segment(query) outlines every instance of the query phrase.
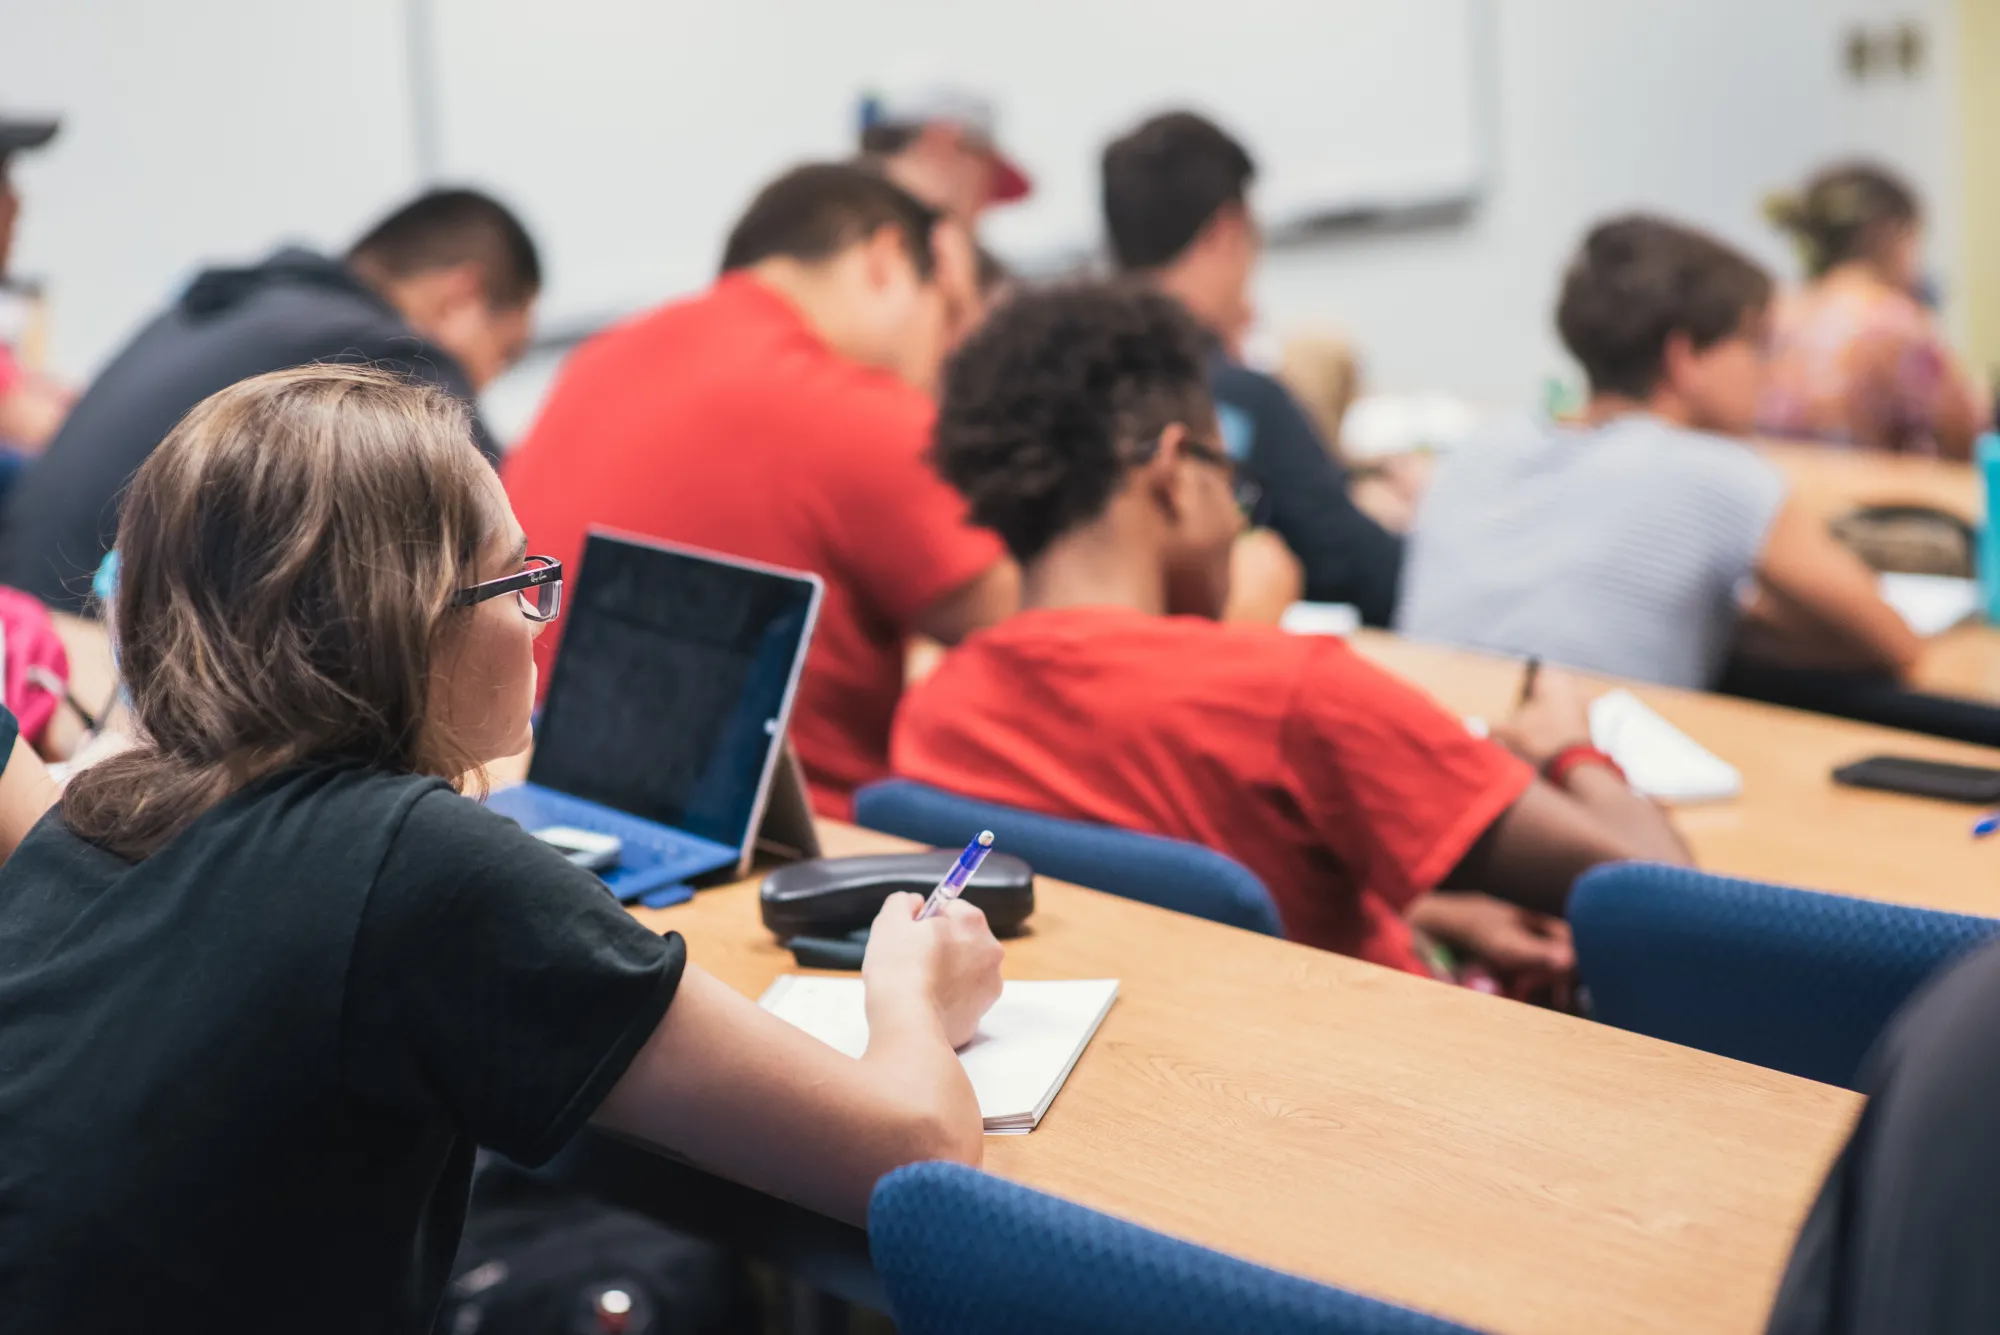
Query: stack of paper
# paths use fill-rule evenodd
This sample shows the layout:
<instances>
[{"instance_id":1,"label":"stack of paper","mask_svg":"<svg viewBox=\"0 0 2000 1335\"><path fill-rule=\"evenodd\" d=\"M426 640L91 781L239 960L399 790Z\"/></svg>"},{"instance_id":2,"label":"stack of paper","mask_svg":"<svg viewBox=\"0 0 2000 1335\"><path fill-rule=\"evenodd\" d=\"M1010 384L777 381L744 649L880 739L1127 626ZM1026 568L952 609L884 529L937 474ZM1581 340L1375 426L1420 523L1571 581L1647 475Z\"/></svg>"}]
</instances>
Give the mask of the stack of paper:
<instances>
[{"instance_id":1,"label":"stack of paper","mask_svg":"<svg viewBox=\"0 0 2000 1335\"><path fill-rule=\"evenodd\" d=\"M1590 726L1593 745L1610 755L1624 771L1634 790L1656 799L1679 804L1730 799L1741 794L1741 773L1687 736L1629 692L1619 688L1597 698L1590 706Z\"/></svg>"},{"instance_id":2,"label":"stack of paper","mask_svg":"<svg viewBox=\"0 0 2000 1335\"><path fill-rule=\"evenodd\" d=\"M1980 593L1977 580L1948 576L1896 573L1884 573L1879 576L1879 587L1882 598L1901 615L1914 633L1922 637L1940 634L1972 616L1980 607Z\"/></svg>"},{"instance_id":3,"label":"stack of paper","mask_svg":"<svg viewBox=\"0 0 2000 1335\"><path fill-rule=\"evenodd\" d=\"M1036 1128L1110 1008L1119 987L1116 980L1008 982L971 1041L958 1052L977 1097L988 1134L1024 1134ZM856 978L785 975L777 979L759 1001L764 1008L847 1055L859 1058L865 1052L868 1036L862 981Z\"/></svg>"}]
</instances>

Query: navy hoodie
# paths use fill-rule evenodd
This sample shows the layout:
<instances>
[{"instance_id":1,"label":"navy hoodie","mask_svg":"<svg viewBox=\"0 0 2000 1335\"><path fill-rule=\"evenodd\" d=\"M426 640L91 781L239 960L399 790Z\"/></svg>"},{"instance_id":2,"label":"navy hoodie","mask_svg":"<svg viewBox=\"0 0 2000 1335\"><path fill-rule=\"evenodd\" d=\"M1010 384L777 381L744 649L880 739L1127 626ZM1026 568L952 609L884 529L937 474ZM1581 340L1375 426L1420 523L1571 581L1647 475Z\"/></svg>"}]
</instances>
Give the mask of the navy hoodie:
<instances>
[{"instance_id":1,"label":"navy hoodie","mask_svg":"<svg viewBox=\"0 0 2000 1335\"><path fill-rule=\"evenodd\" d=\"M182 416L205 397L245 377L308 363L326 361L375 363L441 387L471 403L473 391L462 369L450 356L412 330L397 311L338 261L298 248L285 248L255 266L208 270L197 276L174 304L143 327L92 382L42 456L30 465L9 491L0 529L0 583L24 589L63 610L82 610L88 597L91 574L114 541L119 501L132 475ZM490 458L498 452L475 417L475 436Z\"/></svg>"}]
</instances>

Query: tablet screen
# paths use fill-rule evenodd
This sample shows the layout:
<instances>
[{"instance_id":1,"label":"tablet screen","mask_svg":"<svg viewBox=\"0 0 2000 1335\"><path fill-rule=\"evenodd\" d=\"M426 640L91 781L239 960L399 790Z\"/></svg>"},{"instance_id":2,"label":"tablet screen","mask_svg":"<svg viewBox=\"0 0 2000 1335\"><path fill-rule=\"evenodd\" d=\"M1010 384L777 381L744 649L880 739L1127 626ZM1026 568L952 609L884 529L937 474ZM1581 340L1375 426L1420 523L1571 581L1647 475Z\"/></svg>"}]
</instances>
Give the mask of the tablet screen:
<instances>
[{"instance_id":1,"label":"tablet screen","mask_svg":"<svg viewBox=\"0 0 2000 1335\"><path fill-rule=\"evenodd\" d=\"M758 794L780 739L817 608L819 585L814 577L689 550L592 533L579 571L567 574L562 637L529 775L533 782L732 846L745 843Z\"/></svg>"}]
</instances>

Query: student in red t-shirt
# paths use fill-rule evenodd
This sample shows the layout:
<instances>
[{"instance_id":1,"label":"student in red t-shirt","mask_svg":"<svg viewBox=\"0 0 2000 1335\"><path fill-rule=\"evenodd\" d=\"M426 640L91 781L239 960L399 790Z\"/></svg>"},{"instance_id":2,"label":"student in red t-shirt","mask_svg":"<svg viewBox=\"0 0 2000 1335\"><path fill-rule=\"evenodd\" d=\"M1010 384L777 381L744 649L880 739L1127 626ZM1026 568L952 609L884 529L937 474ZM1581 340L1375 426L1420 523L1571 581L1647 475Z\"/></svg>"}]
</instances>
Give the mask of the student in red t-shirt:
<instances>
[{"instance_id":1,"label":"student in red t-shirt","mask_svg":"<svg viewBox=\"0 0 2000 1335\"><path fill-rule=\"evenodd\" d=\"M1682 863L1688 854L1659 807L1632 793L1603 754L1593 751L1574 684L1543 671L1533 699L1487 742L1424 695L1334 640L1216 621L1229 589L1230 550L1243 526L1205 381L1200 335L1182 308L1161 294L1089 283L1020 295L997 311L947 365L934 449L940 471L969 498L973 518L999 532L1023 568L1022 612L965 640L902 704L891 752L898 773L983 800L1192 840L1230 853L1263 878L1292 938L1420 973L1411 922L1523 983L1558 981L1572 963L1560 916L1572 881L1593 864L1630 857Z\"/></svg>"},{"instance_id":2,"label":"student in red t-shirt","mask_svg":"<svg viewBox=\"0 0 2000 1335\"><path fill-rule=\"evenodd\" d=\"M904 645L913 632L950 644L1013 610L1018 576L992 533L967 526L964 503L924 461L934 410L927 394L943 354L945 307L938 266L972 259L936 213L874 172L852 166L810 165L789 172L759 193L727 239L720 279L705 293L660 308L597 336L570 357L531 433L503 465L504 482L534 551L574 563L590 526L604 526L819 573L828 587L793 716L792 734L819 812L844 817L854 787L886 775L889 727L902 686ZM539 665L546 674L553 648L541 648Z\"/></svg>"}]
</instances>

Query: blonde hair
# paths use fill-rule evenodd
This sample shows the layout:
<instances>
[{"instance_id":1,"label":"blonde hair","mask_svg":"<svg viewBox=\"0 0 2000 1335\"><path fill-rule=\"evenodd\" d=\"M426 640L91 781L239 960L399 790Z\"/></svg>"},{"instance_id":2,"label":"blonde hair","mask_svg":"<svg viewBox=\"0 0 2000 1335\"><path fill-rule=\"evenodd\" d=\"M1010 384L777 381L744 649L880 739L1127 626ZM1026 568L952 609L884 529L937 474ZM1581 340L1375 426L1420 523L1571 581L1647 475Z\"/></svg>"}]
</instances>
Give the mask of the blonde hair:
<instances>
[{"instance_id":1,"label":"blonde hair","mask_svg":"<svg viewBox=\"0 0 2000 1335\"><path fill-rule=\"evenodd\" d=\"M1840 264L1869 255L1880 243L1886 226L1915 223L1921 215L1915 194L1906 184L1887 170L1859 162L1832 167L1815 175L1800 192L1775 192L1763 201L1766 218L1791 236L1807 274L1815 279Z\"/></svg>"},{"instance_id":2,"label":"blonde hair","mask_svg":"<svg viewBox=\"0 0 2000 1335\"><path fill-rule=\"evenodd\" d=\"M182 420L134 476L119 525L120 577L112 608L115 637L139 732L136 746L78 774L63 796L62 817L76 834L127 859L145 858L228 794L263 775L308 760L347 760L394 771L455 777L477 768L461 747L428 727L431 665L456 589L473 581L479 548L495 521L484 475L491 471L471 439L467 409L439 390L364 367L313 366L259 375L211 395Z\"/></svg>"}]
</instances>

